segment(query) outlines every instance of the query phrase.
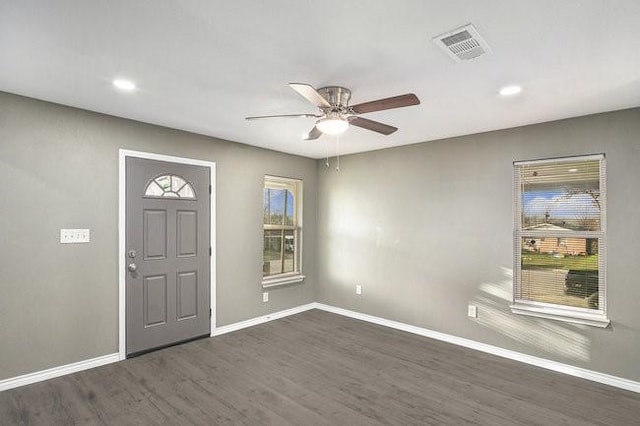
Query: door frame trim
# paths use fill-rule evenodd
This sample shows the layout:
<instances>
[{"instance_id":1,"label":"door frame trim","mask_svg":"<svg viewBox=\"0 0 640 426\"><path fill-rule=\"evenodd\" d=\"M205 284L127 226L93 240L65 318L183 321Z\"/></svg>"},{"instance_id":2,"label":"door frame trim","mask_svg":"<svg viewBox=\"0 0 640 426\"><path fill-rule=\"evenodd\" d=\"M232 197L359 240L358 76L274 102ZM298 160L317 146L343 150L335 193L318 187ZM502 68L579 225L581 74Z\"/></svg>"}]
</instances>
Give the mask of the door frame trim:
<instances>
[{"instance_id":1,"label":"door frame trim","mask_svg":"<svg viewBox=\"0 0 640 426\"><path fill-rule=\"evenodd\" d=\"M210 184L212 189L210 200L210 242L213 255L210 258L210 304L213 314L210 319L210 335L213 336L216 328L216 239L216 163L208 161L133 150L119 149L119 215L118 219L119 241L118 257L119 281L118 301L119 309L118 323L119 359L122 360L126 358L126 237L126 158L131 157L191 165L203 166L210 168Z\"/></svg>"}]
</instances>

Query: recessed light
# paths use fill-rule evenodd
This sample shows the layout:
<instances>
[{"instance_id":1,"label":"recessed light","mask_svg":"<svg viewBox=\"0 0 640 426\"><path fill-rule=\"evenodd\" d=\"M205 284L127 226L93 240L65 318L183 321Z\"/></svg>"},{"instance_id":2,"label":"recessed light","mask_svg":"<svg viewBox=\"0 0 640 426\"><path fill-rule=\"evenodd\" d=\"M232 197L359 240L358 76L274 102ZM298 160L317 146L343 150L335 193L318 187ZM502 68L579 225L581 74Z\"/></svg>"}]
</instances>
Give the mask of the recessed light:
<instances>
[{"instance_id":1,"label":"recessed light","mask_svg":"<svg viewBox=\"0 0 640 426\"><path fill-rule=\"evenodd\" d=\"M124 91L133 91L136 89L136 85L132 81L123 79L116 79L113 81L113 85L117 88Z\"/></svg>"},{"instance_id":2,"label":"recessed light","mask_svg":"<svg viewBox=\"0 0 640 426\"><path fill-rule=\"evenodd\" d=\"M568 171L574 173L572 172L576 172L579 170L576 168L571 168L573 169L569 169Z\"/></svg>"},{"instance_id":3,"label":"recessed light","mask_svg":"<svg viewBox=\"0 0 640 426\"><path fill-rule=\"evenodd\" d=\"M521 86L515 85L510 85L504 87L500 89L499 94L503 96L510 96L515 95L521 92L522 90Z\"/></svg>"}]
</instances>

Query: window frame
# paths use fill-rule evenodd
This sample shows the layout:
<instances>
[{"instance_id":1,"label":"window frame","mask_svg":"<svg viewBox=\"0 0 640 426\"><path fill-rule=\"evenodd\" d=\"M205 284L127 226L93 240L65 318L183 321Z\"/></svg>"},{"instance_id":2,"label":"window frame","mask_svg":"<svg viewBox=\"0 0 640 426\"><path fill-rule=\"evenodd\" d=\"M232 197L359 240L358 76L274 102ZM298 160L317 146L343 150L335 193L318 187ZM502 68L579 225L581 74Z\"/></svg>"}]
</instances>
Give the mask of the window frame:
<instances>
[{"instance_id":1,"label":"window frame","mask_svg":"<svg viewBox=\"0 0 640 426\"><path fill-rule=\"evenodd\" d=\"M514 212L513 223L514 253L513 298L511 308L512 313L587 325L604 328L608 326L610 322L607 316L606 254L607 250L606 237L606 206L607 202L606 177L606 163L604 154L592 154L594 155L575 156L514 162L513 177ZM559 231L522 230L522 201L521 168L525 166L540 165L544 164L599 160L599 177L600 229L596 231L577 231L573 230ZM522 258L522 240L529 237L536 238L555 238L562 239L573 238L598 239L598 309L585 308L527 300L521 298Z\"/></svg>"},{"instance_id":2,"label":"window frame","mask_svg":"<svg viewBox=\"0 0 640 426\"><path fill-rule=\"evenodd\" d=\"M263 254L264 252L264 239L265 231L280 230L294 230L294 271L271 275L262 277L262 287L267 288L298 283L302 282L306 278L302 271L303 231L303 180L293 178L270 175L265 175L263 187L263 213L264 211L264 190L269 188L274 189L288 189L294 194L294 204L293 225L285 225L265 224L263 219Z\"/></svg>"}]
</instances>

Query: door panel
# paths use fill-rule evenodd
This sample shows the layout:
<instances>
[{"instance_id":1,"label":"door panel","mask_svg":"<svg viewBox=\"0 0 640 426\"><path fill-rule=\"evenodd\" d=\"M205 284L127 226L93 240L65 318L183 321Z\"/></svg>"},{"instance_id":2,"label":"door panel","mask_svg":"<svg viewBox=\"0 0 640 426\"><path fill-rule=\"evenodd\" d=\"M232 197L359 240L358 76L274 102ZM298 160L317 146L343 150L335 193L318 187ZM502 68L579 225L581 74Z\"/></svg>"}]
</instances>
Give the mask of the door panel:
<instances>
[{"instance_id":1,"label":"door panel","mask_svg":"<svg viewBox=\"0 0 640 426\"><path fill-rule=\"evenodd\" d=\"M209 168L205 167L126 157L126 263L128 267L126 283L126 353L130 355L210 334L210 219Z\"/></svg>"},{"instance_id":2,"label":"door panel","mask_svg":"<svg viewBox=\"0 0 640 426\"><path fill-rule=\"evenodd\" d=\"M198 288L197 272L195 271L190 272L178 273L177 280L177 318L179 321L193 317L197 315L198 295L197 286Z\"/></svg>"},{"instance_id":3,"label":"door panel","mask_svg":"<svg viewBox=\"0 0 640 426\"><path fill-rule=\"evenodd\" d=\"M177 257L191 257L197 255L197 237L198 233L197 228L197 211L177 211Z\"/></svg>"},{"instance_id":4,"label":"door panel","mask_svg":"<svg viewBox=\"0 0 640 426\"><path fill-rule=\"evenodd\" d=\"M166 324L167 316L167 279L166 275L161 275L159 276L151 276L145 277L143 282L144 288L144 293L143 308L145 312L144 328L164 324Z\"/></svg>"},{"instance_id":5,"label":"door panel","mask_svg":"<svg viewBox=\"0 0 640 426\"><path fill-rule=\"evenodd\" d=\"M161 259L166 259L167 243L167 221L166 217L167 213L165 210L144 210L144 242L143 246L144 256L144 260Z\"/></svg>"}]
</instances>

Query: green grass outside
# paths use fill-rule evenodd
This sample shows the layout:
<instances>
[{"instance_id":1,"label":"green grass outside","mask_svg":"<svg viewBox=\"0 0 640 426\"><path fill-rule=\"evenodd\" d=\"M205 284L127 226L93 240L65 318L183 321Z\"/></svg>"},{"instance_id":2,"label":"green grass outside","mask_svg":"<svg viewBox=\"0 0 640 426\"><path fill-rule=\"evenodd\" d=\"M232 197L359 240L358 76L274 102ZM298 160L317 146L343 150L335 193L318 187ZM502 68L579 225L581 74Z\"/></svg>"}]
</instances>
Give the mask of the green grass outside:
<instances>
[{"instance_id":1,"label":"green grass outside","mask_svg":"<svg viewBox=\"0 0 640 426\"><path fill-rule=\"evenodd\" d=\"M598 255L576 256L555 257L551 254L542 253L522 252L521 259L523 269L532 269L545 268L554 269L577 270L585 270L598 271Z\"/></svg>"}]
</instances>

